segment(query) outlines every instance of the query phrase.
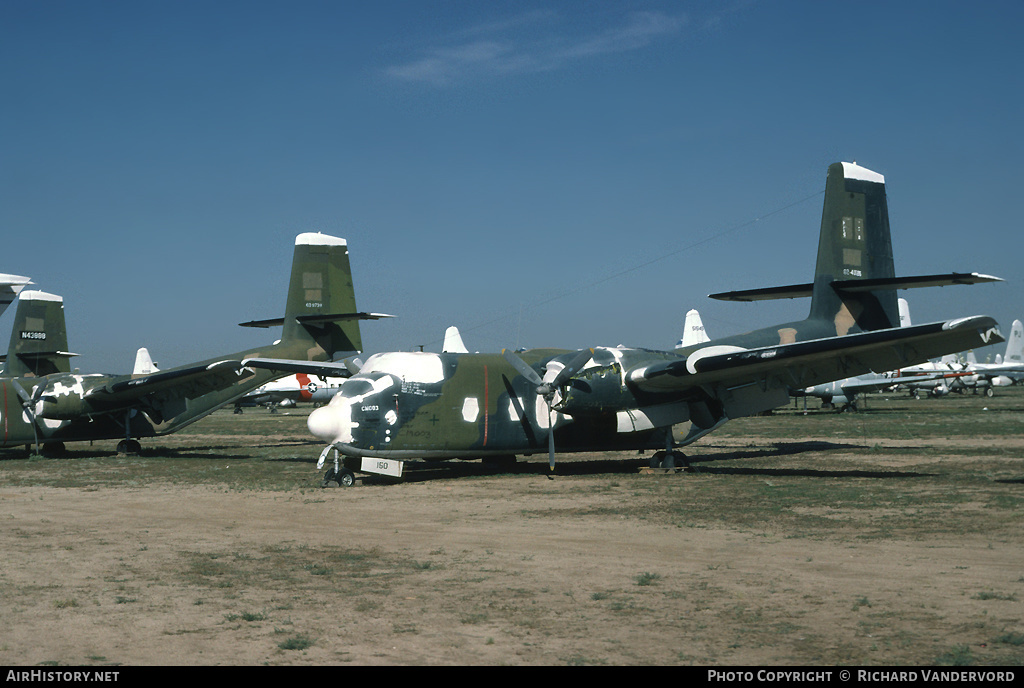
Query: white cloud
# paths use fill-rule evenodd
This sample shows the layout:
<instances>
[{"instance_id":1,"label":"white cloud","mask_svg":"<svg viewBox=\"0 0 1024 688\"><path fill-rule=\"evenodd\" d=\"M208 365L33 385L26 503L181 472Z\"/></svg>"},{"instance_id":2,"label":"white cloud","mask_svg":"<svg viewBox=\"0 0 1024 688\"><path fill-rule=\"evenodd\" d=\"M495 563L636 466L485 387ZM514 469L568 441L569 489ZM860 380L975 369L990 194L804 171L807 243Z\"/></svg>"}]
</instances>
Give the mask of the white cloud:
<instances>
[{"instance_id":1,"label":"white cloud","mask_svg":"<svg viewBox=\"0 0 1024 688\"><path fill-rule=\"evenodd\" d=\"M584 59L642 49L661 39L676 35L686 23L686 19L653 12L631 14L622 24L594 34L573 37L555 36L542 40L523 33L513 36L504 35L525 26L554 18L550 13L534 13L518 18L475 27L461 33L475 38L458 44L433 48L420 58L387 68L387 74L401 80L438 85L451 85L473 78L491 78L502 75L553 71Z\"/></svg>"}]
</instances>

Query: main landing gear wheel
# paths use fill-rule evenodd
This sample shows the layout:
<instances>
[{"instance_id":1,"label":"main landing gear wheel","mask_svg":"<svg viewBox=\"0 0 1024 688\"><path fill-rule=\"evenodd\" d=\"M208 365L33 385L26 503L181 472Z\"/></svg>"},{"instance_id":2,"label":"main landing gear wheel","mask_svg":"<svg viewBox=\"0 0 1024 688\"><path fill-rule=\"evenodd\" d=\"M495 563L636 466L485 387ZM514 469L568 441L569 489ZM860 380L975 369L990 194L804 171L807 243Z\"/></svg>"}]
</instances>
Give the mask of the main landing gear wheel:
<instances>
[{"instance_id":1,"label":"main landing gear wheel","mask_svg":"<svg viewBox=\"0 0 1024 688\"><path fill-rule=\"evenodd\" d=\"M684 454L682 452L659 450L652 455L650 461L650 467L672 470L676 469L677 463L685 470L689 470L689 465Z\"/></svg>"},{"instance_id":2,"label":"main landing gear wheel","mask_svg":"<svg viewBox=\"0 0 1024 688\"><path fill-rule=\"evenodd\" d=\"M136 440L126 439L119 442L117 446L117 453L125 455L138 455L141 450L141 444Z\"/></svg>"},{"instance_id":3,"label":"main landing gear wheel","mask_svg":"<svg viewBox=\"0 0 1024 688\"><path fill-rule=\"evenodd\" d=\"M325 473L322 486L327 487L329 483L336 482L341 487L350 487L354 485L356 477L353 471L342 467L339 471L332 468Z\"/></svg>"}]
</instances>

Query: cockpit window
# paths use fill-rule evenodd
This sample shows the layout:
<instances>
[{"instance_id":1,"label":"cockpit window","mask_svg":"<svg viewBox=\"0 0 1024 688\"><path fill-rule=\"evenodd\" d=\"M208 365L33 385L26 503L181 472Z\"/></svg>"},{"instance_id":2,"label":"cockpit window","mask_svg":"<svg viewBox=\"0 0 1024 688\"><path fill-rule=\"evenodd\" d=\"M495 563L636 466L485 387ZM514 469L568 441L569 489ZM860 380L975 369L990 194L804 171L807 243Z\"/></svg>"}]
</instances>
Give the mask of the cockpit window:
<instances>
[{"instance_id":1,"label":"cockpit window","mask_svg":"<svg viewBox=\"0 0 1024 688\"><path fill-rule=\"evenodd\" d=\"M340 392L347 397L354 397L366 395L373 391L373 386L371 380L361 379L348 379L341 385Z\"/></svg>"}]
</instances>

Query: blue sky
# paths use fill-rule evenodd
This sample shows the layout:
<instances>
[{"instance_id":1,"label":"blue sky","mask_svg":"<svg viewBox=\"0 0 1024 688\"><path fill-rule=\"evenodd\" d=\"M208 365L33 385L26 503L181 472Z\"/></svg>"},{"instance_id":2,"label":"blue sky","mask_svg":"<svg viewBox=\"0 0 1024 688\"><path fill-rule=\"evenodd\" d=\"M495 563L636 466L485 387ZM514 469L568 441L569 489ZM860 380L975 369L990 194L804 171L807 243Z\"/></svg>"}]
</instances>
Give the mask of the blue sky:
<instances>
[{"instance_id":1,"label":"blue sky","mask_svg":"<svg viewBox=\"0 0 1024 688\"><path fill-rule=\"evenodd\" d=\"M360 308L399 316L363 325L366 349L439 349L445 326L456 323L470 349L491 351L510 346L674 345L686 310L698 307L713 337L804 317L807 301L732 304L706 299L713 292L810 281L812 276L826 170L831 162L853 160L886 176L897 274L975 271L1001 276L1004 284L906 291L916 323L976 314L996 316L1004 330L1024 314L1023 243L1019 212L1024 108L1024 2L478 2L44 1L0 0L0 224L5 242L0 272L29 275L37 288L64 296L71 350L83 372L129 372L136 348L146 345L163 368L271 342L279 332L236 327L238 322L281 316L295 234L316 230L348 239ZM13 308L0 321L0 337L9 337Z\"/></svg>"}]
</instances>

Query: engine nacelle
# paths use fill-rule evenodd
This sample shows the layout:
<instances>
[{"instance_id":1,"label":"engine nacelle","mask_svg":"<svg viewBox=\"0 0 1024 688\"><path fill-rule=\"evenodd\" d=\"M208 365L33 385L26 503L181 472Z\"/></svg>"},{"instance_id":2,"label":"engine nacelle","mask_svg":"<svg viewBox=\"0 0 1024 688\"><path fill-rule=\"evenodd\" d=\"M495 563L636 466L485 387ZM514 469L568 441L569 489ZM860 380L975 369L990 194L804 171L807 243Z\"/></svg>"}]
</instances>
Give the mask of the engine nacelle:
<instances>
[{"instance_id":1,"label":"engine nacelle","mask_svg":"<svg viewBox=\"0 0 1024 688\"><path fill-rule=\"evenodd\" d=\"M623 383L622 370L619 362L614 362L609 365L587 368L571 378L557 393L553 405L554 409L564 414L572 416L583 416L618 411L625 408L634 408L640 405L633 393Z\"/></svg>"}]
</instances>

